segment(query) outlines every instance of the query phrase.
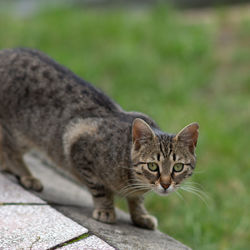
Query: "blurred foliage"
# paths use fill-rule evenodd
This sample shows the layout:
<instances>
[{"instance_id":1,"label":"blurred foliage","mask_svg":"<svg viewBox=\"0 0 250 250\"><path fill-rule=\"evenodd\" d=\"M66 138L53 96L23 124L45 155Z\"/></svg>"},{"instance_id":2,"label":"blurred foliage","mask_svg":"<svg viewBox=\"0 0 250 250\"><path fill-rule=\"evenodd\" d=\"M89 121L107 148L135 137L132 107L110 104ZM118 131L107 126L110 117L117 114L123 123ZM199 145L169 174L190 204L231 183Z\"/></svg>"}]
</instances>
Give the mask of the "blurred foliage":
<instances>
[{"instance_id":1,"label":"blurred foliage","mask_svg":"<svg viewBox=\"0 0 250 250\"><path fill-rule=\"evenodd\" d=\"M23 47L32 47L43 51L81 76L102 89L125 109L140 111L148 114L159 123L163 130L175 133L190 122L197 121L200 125L200 134L197 152L198 161L196 173L191 180L200 184L209 197L206 205L194 195L182 192L183 200L175 194L168 197L161 197L151 193L146 200L147 207L159 220L159 226L161 230L195 249L248 249L250 240L250 223L249 216L250 200L249 195L250 165L249 142L250 110L250 75L249 71L250 61L250 19L249 15L232 17L228 14L230 10L213 11L210 22L203 22L201 18L192 17L164 6L160 6L152 9L136 10L88 10L73 8L57 8L43 10L36 14L20 16L2 12L0 16L0 48ZM119 206L124 206L124 202L118 200Z\"/></svg>"}]
</instances>

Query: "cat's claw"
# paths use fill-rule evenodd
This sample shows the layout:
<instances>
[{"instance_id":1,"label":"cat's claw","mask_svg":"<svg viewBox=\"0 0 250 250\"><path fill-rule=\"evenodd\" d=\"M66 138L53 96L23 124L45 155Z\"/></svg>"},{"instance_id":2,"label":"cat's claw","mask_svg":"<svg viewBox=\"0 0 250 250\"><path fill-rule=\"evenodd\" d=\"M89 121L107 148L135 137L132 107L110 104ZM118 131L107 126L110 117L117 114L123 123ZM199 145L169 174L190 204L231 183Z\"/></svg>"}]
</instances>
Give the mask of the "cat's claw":
<instances>
[{"instance_id":1,"label":"cat's claw","mask_svg":"<svg viewBox=\"0 0 250 250\"><path fill-rule=\"evenodd\" d=\"M132 220L133 222L136 226L152 230L155 230L157 228L158 224L157 219L155 217L148 214L143 214L145 215L141 215L136 217L132 217Z\"/></svg>"},{"instance_id":2,"label":"cat's claw","mask_svg":"<svg viewBox=\"0 0 250 250\"><path fill-rule=\"evenodd\" d=\"M37 192L41 192L43 190L43 186L40 181L40 180L37 179L31 176L22 176L19 180L20 184L25 188L31 190L33 190Z\"/></svg>"},{"instance_id":3,"label":"cat's claw","mask_svg":"<svg viewBox=\"0 0 250 250\"><path fill-rule=\"evenodd\" d=\"M93 212L92 217L97 220L102 222L111 224L115 223L116 219L115 213L114 210L96 209Z\"/></svg>"}]
</instances>

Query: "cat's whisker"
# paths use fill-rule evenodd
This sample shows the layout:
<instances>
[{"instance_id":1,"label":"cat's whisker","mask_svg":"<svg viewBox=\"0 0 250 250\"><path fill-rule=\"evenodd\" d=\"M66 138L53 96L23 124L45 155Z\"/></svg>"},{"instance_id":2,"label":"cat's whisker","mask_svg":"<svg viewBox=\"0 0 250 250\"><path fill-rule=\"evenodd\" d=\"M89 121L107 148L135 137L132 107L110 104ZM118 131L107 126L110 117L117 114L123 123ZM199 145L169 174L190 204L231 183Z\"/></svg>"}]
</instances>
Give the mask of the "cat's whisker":
<instances>
[{"instance_id":1,"label":"cat's whisker","mask_svg":"<svg viewBox=\"0 0 250 250\"><path fill-rule=\"evenodd\" d=\"M135 185L130 185L132 184L128 185L121 189L119 193L120 195L127 194L125 193L129 192L135 188Z\"/></svg>"},{"instance_id":2,"label":"cat's whisker","mask_svg":"<svg viewBox=\"0 0 250 250\"><path fill-rule=\"evenodd\" d=\"M188 189L194 191L207 198L209 198L209 196L203 191L195 187L186 185L181 186L186 189Z\"/></svg>"},{"instance_id":3,"label":"cat's whisker","mask_svg":"<svg viewBox=\"0 0 250 250\"><path fill-rule=\"evenodd\" d=\"M145 191L146 194L147 192L152 191L150 189L146 188L137 188L139 189L134 189L127 193L126 193L124 197L127 197L137 192Z\"/></svg>"},{"instance_id":4,"label":"cat's whisker","mask_svg":"<svg viewBox=\"0 0 250 250\"><path fill-rule=\"evenodd\" d=\"M207 207L209 207L207 202L207 198L206 196L204 197L202 196L204 195L201 190L199 193L198 190L192 189L190 187L185 187L183 186L179 188L185 191L189 192L195 195L201 199L199 200L201 200L205 203Z\"/></svg>"},{"instance_id":5,"label":"cat's whisker","mask_svg":"<svg viewBox=\"0 0 250 250\"><path fill-rule=\"evenodd\" d=\"M127 197L129 193L130 193L135 189L133 188L129 188L125 190L122 191L124 192L119 192L119 195L123 197Z\"/></svg>"},{"instance_id":6,"label":"cat's whisker","mask_svg":"<svg viewBox=\"0 0 250 250\"><path fill-rule=\"evenodd\" d=\"M146 191L146 190L150 191L153 185L152 184L148 185L143 183L133 183L129 185L128 185L121 189L119 193L121 196L125 196L125 197L132 194L132 193L142 191Z\"/></svg>"},{"instance_id":7,"label":"cat's whisker","mask_svg":"<svg viewBox=\"0 0 250 250\"><path fill-rule=\"evenodd\" d=\"M180 199L184 201L184 199L181 193L177 192L180 190L175 190L175 192Z\"/></svg>"},{"instance_id":8,"label":"cat's whisker","mask_svg":"<svg viewBox=\"0 0 250 250\"><path fill-rule=\"evenodd\" d=\"M136 189L137 190L141 188L145 189L149 189L152 187L145 185L130 185L132 186L128 186L122 189L120 192L126 192L131 190L132 188L132 190Z\"/></svg>"},{"instance_id":9,"label":"cat's whisker","mask_svg":"<svg viewBox=\"0 0 250 250\"><path fill-rule=\"evenodd\" d=\"M199 193L205 197L207 198L205 199L209 199L210 198L206 192L200 189L199 189L196 187L189 185L183 185L184 188L187 188L191 190L195 191Z\"/></svg>"},{"instance_id":10,"label":"cat's whisker","mask_svg":"<svg viewBox=\"0 0 250 250\"><path fill-rule=\"evenodd\" d=\"M137 180L139 179L131 178L130 177L130 181L135 181L128 184L130 185L127 186L136 186L140 185L147 186L154 186L154 184L144 183Z\"/></svg>"},{"instance_id":11,"label":"cat's whisker","mask_svg":"<svg viewBox=\"0 0 250 250\"><path fill-rule=\"evenodd\" d=\"M189 185L194 187L203 188L203 187L200 183L192 181L187 181L182 185Z\"/></svg>"}]
</instances>

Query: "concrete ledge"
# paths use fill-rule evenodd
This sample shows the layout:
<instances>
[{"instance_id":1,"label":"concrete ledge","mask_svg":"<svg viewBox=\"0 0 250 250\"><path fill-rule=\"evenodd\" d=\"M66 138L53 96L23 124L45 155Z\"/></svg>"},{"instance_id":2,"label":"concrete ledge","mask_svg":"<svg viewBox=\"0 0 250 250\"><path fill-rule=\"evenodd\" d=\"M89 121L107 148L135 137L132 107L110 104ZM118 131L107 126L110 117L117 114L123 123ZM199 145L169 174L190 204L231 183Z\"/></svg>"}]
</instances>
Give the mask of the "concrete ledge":
<instances>
[{"instance_id":1,"label":"concrete ledge","mask_svg":"<svg viewBox=\"0 0 250 250\"><path fill-rule=\"evenodd\" d=\"M42 161L36 157L30 155L25 158L33 174L41 180L44 186L44 191L38 195L43 199L52 202L50 205L69 218L88 229L89 233L97 236L88 239L89 244L96 244L93 242L102 242L99 238L100 238L110 245L117 249L145 249L149 250L166 249L172 250L191 249L167 235L157 231L143 230L145 229L138 228L131 224L131 221L128 214L117 209L117 224L113 225L104 224L94 220L91 217L93 207L92 203L92 199L89 193L84 188L59 174ZM64 249L82 249L75 244L75 248L73 248L73 245L62 248ZM91 249L113 249L111 248L95 248L88 248Z\"/></svg>"}]
</instances>

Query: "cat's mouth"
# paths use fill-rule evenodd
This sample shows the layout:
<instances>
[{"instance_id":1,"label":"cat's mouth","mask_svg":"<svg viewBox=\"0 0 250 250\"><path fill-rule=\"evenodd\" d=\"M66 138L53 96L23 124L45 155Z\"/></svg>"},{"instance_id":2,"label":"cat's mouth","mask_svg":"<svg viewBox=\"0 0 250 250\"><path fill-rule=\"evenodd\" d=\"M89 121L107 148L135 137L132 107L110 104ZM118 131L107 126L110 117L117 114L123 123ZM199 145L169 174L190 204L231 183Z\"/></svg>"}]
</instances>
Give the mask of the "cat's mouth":
<instances>
[{"instance_id":1,"label":"cat's mouth","mask_svg":"<svg viewBox=\"0 0 250 250\"><path fill-rule=\"evenodd\" d=\"M158 194L163 195L161 196L166 196L173 192L175 189L173 185L172 184L166 189L161 186L162 185L157 185L154 191Z\"/></svg>"}]
</instances>

